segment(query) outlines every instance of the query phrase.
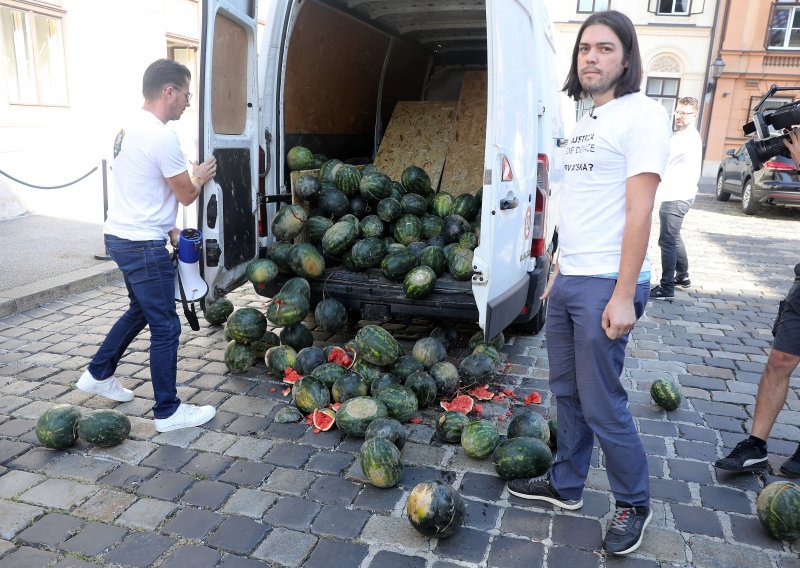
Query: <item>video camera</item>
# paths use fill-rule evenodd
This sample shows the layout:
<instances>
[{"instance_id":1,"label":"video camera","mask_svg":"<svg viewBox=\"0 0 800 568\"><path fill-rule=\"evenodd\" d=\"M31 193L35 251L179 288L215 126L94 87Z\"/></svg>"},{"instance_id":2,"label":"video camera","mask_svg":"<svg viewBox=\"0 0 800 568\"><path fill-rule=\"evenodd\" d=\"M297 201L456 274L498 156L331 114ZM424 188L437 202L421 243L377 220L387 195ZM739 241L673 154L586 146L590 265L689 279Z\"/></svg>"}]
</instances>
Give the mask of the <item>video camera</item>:
<instances>
[{"instance_id":1,"label":"video camera","mask_svg":"<svg viewBox=\"0 0 800 568\"><path fill-rule=\"evenodd\" d=\"M745 135L755 134L755 138L745 143L745 148L751 160L753 171L759 171L763 166L764 162L775 156L791 157L789 150L784 144L783 140L787 138L788 134L771 134L770 127L779 133L784 129L789 129L800 124L800 101L792 102L775 109L770 114L765 114L760 110L767 100L779 91L800 90L800 87L779 87L773 84L768 91L754 108L753 120L742 127Z\"/></svg>"}]
</instances>

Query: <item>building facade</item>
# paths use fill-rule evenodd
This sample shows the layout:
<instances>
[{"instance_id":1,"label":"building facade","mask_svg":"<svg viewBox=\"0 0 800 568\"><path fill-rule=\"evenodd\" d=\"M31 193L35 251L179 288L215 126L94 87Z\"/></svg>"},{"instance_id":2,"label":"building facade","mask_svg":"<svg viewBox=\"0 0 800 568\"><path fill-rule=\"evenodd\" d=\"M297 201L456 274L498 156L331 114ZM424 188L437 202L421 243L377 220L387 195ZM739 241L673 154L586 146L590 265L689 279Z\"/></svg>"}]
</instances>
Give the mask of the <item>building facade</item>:
<instances>
[{"instance_id":1,"label":"building facade","mask_svg":"<svg viewBox=\"0 0 800 568\"><path fill-rule=\"evenodd\" d=\"M710 101L710 86L709 61L714 54L713 43L719 0L544 0L557 32L558 51L562 56L560 76L566 77L574 44L581 24L593 12L611 9L620 11L627 15L635 25L643 63L644 75L641 90L662 104L672 118L678 98L689 96L696 97L701 103L699 125ZM591 99L576 104L576 117L581 116L591 105Z\"/></svg>"},{"instance_id":2,"label":"building facade","mask_svg":"<svg viewBox=\"0 0 800 568\"><path fill-rule=\"evenodd\" d=\"M141 82L144 69L155 59L167 57L185 64L192 73L191 91L196 94L202 3L197 0L0 0L0 169L18 179L35 185L52 186L75 180L95 166L99 169L78 183L62 189L44 190L27 187L0 174L0 220L30 212L90 222L103 223L103 206L101 162L111 158L114 138L128 116L142 105ZM188 162L195 159L198 121L197 107L192 103L179 121L168 123L178 134ZM268 0L258 0L259 8L265 7Z\"/></svg>"},{"instance_id":3,"label":"building facade","mask_svg":"<svg viewBox=\"0 0 800 568\"><path fill-rule=\"evenodd\" d=\"M707 125L705 173L714 176L726 151L740 147L747 140L741 127L752 119L753 108L773 83L782 86L797 86L799 90L779 93L765 103L764 110L768 110L796 100L800 95L800 2L783 0L721 0L722 4L718 22L718 55L725 64L724 71L716 83Z\"/></svg>"}]
</instances>

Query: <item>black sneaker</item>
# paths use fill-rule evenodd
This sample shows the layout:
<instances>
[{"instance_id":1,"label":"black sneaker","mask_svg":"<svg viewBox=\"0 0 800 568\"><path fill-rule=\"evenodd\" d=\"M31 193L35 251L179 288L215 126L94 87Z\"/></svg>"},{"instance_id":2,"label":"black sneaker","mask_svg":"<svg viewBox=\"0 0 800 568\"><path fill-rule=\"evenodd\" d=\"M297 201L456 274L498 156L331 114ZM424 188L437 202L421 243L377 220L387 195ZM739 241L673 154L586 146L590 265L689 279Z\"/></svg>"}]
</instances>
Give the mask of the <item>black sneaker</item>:
<instances>
[{"instance_id":1,"label":"black sneaker","mask_svg":"<svg viewBox=\"0 0 800 568\"><path fill-rule=\"evenodd\" d=\"M783 463L780 469L780 472L790 477L800 477L800 443L798 446L794 454L787 460Z\"/></svg>"},{"instance_id":2,"label":"black sneaker","mask_svg":"<svg viewBox=\"0 0 800 568\"><path fill-rule=\"evenodd\" d=\"M509 493L523 499L544 501L568 510L576 510L582 507L583 503L583 499L575 500L564 499L551 485L548 478L533 478L529 479L517 479L509 481L508 486Z\"/></svg>"},{"instance_id":3,"label":"black sneaker","mask_svg":"<svg viewBox=\"0 0 800 568\"><path fill-rule=\"evenodd\" d=\"M663 300L666 299L674 299L674 291L670 293L666 292L660 285L654 287L650 290L649 299Z\"/></svg>"},{"instance_id":4,"label":"black sneaker","mask_svg":"<svg viewBox=\"0 0 800 568\"><path fill-rule=\"evenodd\" d=\"M618 503L610 526L606 534L603 545L604 551L618 555L625 555L638 549L642 542L644 531L652 517L652 509L646 506L632 507Z\"/></svg>"},{"instance_id":5,"label":"black sneaker","mask_svg":"<svg viewBox=\"0 0 800 568\"><path fill-rule=\"evenodd\" d=\"M762 471L767 468L768 464L767 452L756 444L749 438L746 438L738 443L728 456L715 462L715 467L719 469L736 472L749 472Z\"/></svg>"},{"instance_id":6,"label":"black sneaker","mask_svg":"<svg viewBox=\"0 0 800 568\"><path fill-rule=\"evenodd\" d=\"M691 280L687 277L680 280L676 280L675 284L680 287L686 289L691 287Z\"/></svg>"}]
</instances>

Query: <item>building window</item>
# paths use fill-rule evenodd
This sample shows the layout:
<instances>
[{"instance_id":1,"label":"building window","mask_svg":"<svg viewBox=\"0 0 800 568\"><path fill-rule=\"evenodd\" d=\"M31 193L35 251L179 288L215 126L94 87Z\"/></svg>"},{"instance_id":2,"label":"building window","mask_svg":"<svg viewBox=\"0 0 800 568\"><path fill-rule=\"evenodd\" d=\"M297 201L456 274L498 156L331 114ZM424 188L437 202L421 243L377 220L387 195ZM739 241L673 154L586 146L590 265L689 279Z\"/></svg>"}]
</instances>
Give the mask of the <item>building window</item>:
<instances>
[{"instance_id":1,"label":"building window","mask_svg":"<svg viewBox=\"0 0 800 568\"><path fill-rule=\"evenodd\" d=\"M689 15L691 0L658 0L657 14L662 15Z\"/></svg>"},{"instance_id":2,"label":"building window","mask_svg":"<svg viewBox=\"0 0 800 568\"><path fill-rule=\"evenodd\" d=\"M61 17L22 9L0 6L0 37L2 41L4 74L6 78L9 102L13 104L56 105L67 105L68 101L64 49Z\"/></svg>"},{"instance_id":3,"label":"building window","mask_svg":"<svg viewBox=\"0 0 800 568\"><path fill-rule=\"evenodd\" d=\"M197 90L198 73L197 60L197 44L187 40L183 40L168 36L167 43L168 58L184 65L188 68L191 74L190 85L190 92L195 93Z\"/></svg>"},{"instance_id":4,"label":"building window","mask_svg":"<svg viewBox=\"0 0 800 568\"><path fill-rule=\"evenodd\" d=\"M578 4L577 13L590 13L608 10L610 2L609 0L578 0Z\"/></svg>"},{"instance_id":5,"label":"building window","mask_svg":"<svg viewBox=\"0 0 800 568\"><path fill-rule=\"evenodd\" d=\"M663 105L669 115L671 122L678 97L679 87L680 80L676 78L654 77L648 77L646 85L646 95Z\"/></svg>"},{"instance_id":6,"label":"building window","mask_svg":"<svg viewBox=\"0 0 800 568\"><path fill-rule=\"evenodd\" d=\"M773 49L800 49L800 6L796 5L792 6L780 6L776 5L774 9L768 33L768 48Z\"/></svg>"}]
</instances>

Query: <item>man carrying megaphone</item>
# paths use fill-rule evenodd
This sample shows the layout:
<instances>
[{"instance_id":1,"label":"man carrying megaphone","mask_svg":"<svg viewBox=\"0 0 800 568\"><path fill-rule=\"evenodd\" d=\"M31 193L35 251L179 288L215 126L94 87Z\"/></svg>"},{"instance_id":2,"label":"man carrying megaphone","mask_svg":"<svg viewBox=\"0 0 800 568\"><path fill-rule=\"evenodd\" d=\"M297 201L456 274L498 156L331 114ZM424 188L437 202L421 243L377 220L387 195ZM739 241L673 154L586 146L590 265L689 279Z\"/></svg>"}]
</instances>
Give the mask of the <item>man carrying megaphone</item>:
<instances>
[{"instance_id":1,"label":"man carrying megaphone","mask_svg":"<svg viewBox=\"0 0 800 568\"><path fill-rule=\"evenodd\" d=\"M122 271L130 302L129 308L114 325L76 385L80 390L121 402L133 400L133 392L123 387L114 375L118 364L132 340L148 325L150 330L150 370L155 402L153 408L155 430L163 432L204 424L215 416L215 407L181 403L176 390L177 352L181 327L175 304L175 267L165 246L168 238L173 246L178 247L180 231L175 226L179 202L187 207L197 199L204 184L212 179L216 172L216 161L213 157L200 164L195 164L190 177L176 133L164 127L168 121L178 120L189 104L192 95L189 91L190 71L184 66L168 59L160 59L151 64L144 73L143 82L144 105L132 123L119 132L114 144L113 172L115 191L111 196L104 231L106 250Z\"/></svg>"}]
</instances>

